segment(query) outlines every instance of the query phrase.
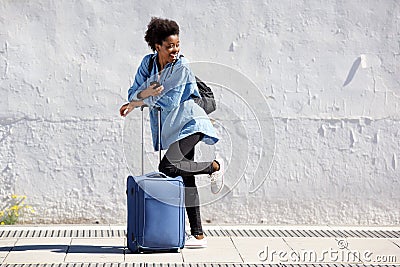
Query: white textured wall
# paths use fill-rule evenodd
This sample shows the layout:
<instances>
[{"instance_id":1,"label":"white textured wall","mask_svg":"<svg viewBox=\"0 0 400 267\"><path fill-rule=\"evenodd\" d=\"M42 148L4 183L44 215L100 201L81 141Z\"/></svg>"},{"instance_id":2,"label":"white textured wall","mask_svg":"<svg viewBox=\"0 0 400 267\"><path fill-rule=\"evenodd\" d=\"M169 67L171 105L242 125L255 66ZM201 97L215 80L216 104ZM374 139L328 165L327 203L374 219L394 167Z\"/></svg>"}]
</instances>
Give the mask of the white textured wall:
<instances>
[{"instance_id":1,"label":"white textured wall","mask_svg":"<svg viewBox=\"0 0 400 267\"><path fill-rule=\"evenodd\" d=\"M137 158L137 149L130 145L139 133L137 112L125 121L118 116L118 108L124 101L140 60L149 50L142 37L149 19L154 15L176 19L180 25L183 53L192 61L208 61L230 66L234 77L249 77L264 95L264 100L253 86L235 88L231 91L215 87L221 109L213 115L223 139L216 148L228 163L227 184L238 179L238 185L221 200L204 206L202 210L203 217L214 223L325 224L340 224L391 225L400 223L400 106L400 4L397 0L309 1L117 1L45 1L1 0L0 5L0 191L1 206L10 193L25 194L37 212L28 222L65 223L76 222L125 223L125 178L129 173L124 155L126 150L128 166ZM252 181L261 181L269 173L259 191L251 193ZM201 188L203 202L209 200L208 188ZM268 145L261 151L260 135ZM246 103L260 112L252 115ZM148 152L150 161L155 163L155 155ZM207 157L207 148L202 147L202 157ZM259 169L256 161L261 157ZM202 176L198 183L206 182ZM243 97L235 97L235 92Z\"/></svg>"}]
</instances>

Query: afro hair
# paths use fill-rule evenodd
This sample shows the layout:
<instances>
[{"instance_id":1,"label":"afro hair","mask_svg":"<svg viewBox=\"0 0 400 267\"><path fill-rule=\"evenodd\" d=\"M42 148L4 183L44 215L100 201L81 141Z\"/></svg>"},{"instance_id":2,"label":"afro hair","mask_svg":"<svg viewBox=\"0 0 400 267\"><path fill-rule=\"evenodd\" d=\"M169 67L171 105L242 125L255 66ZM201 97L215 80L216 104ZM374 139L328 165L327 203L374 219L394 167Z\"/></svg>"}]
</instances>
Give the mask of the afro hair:
<instances>
[{"instance_id":1,"label":"afro hair","mask_svg":"<svg viewBox=\"0 0 400 267\"><path fill-rule=\"evenodd\" d=\"M175 21L171 20L154 17L153 16L147 27L147 30L144 38L150 48L154 51L156 50L155 44L161 44L168 36L173 35L179 35L179 27L177 23Z\"/></svg>"}]
</instances>

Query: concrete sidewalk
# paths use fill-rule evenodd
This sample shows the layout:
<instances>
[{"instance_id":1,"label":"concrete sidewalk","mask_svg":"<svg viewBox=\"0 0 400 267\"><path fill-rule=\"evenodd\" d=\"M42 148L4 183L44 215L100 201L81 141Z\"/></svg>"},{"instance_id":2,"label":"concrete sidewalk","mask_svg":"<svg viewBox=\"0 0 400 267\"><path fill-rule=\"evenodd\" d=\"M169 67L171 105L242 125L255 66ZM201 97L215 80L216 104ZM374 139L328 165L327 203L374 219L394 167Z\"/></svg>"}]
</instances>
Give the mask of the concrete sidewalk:
<instances>
[{"instance_id":1,"label":"concrete sidewalk","mask_svg":"<svg viewBox=\"0 0 400 267\"><path fill-rule=\"evenodd\" d=\"M322 226L256 226L252 225L230 226L208 226L204 228L208 242L208 249L183 249L178 253L131 254L126 247L125 226L105 225L54 225L52 226L4 226L0 227L0 266L24 266L20 264L35 264L57 266L91 266L92 264L106 266L165 266L259 266L273 264L304 264L338 266L343 264L390 265L400 265L400 227L344 227Z\"/></svg>"}]
</instances>

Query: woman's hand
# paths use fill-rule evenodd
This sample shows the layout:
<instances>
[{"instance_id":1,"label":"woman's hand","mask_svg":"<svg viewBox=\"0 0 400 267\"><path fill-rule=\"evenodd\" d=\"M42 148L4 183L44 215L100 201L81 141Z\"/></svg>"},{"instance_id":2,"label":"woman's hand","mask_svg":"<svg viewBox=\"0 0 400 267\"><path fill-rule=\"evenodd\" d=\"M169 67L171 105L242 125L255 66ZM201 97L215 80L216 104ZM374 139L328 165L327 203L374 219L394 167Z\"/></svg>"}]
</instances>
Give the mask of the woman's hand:
<instances>
[{"instance_id":1,"label":"woman's hand","mask_svg":"<svg viewBox=\"0 0 400 267\"><path fill-rule=\"evenodd\" d=\"M163 86L158 83L154 83L142 91L138 94L138 98L143 99L144 99L150 96L156 96L160 95L164 88Z\"/></svg>"},{"instance_id":2,"label":"woman's hand","mask_svg":"<svg viewBox=\"0 0 400 267\"><path fill-rule=\"evenodd\" d=\"M125 117L134 109L131 105L130 107L130 103L129 103L122 105L119 111L120 111L120 116Z\"/></svg>"},{"instance_id":3,"label":"woman's hand","mask_svg":"<svg viewBox=\"0 0 400 267\"><path fill-rule=\"evenodd\" d=\"M129 103L125 104L122 106L121 107L119 111L120 111L120 116L125 117L135 108L144 105L144 102L142 101L132 101Z\"/></svg>"}]
</instances>

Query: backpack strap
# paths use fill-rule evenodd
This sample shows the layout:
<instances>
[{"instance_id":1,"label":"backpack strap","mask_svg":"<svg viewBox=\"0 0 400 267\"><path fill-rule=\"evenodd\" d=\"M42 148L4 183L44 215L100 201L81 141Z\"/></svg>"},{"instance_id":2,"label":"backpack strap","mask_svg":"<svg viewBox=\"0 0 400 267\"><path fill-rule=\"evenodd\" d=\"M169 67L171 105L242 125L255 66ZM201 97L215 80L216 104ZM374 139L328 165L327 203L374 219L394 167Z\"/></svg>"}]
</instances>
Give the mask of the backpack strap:
<instances>
[{"instance_id":1,"label":"backpack strap","mask_svg":"<svg viewBox=\"0 0 400 267\"><path fill-rule=\"evenodd\" d=\"M151 76L151 72L153 68L155 57L153 54L150 58L149 62L148 69L149 76Z\"/></svg>"}]
</instances>

